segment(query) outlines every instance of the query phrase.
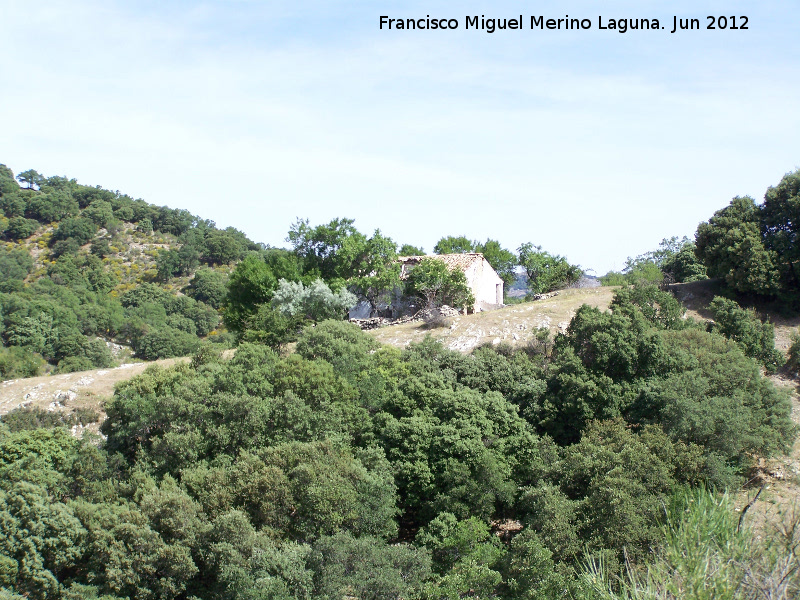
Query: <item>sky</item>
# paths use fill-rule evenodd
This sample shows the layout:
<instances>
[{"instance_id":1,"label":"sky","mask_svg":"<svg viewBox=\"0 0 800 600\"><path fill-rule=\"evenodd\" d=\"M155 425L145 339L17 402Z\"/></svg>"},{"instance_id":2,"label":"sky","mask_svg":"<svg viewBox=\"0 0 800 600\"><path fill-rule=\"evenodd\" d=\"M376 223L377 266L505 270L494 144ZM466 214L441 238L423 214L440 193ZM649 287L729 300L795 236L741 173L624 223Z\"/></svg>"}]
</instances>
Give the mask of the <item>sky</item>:
<instances>
[{"instance_id":1,"label":"sky","mask_svg":"<svg viewBox=\"0 0 800 600\"><path fill-rule=\"evenodd\" d=\"M399 243L412 243L429 251L445 234L497 240L512 250L528 241L598 274L623 267L626 257L653 250L664 237L688 235L737 194L762 199L766 189L800 166L800 4L797 0L589 1L340 2L239 0L207 2L0 0L0 161L18 173L29 168L120 191L155 204L184 208L223 227L234 226L256 241L283 247L289 227L299 217L316 224L347 216L366 234L378 229ZM464 31L466 15L509 18L556 17L590 18L591 30ZM405 31L378 29L381 14L393 18L456 18L461 26L455 31ZM666 30L598 31L598 18L657 18ZM748 16L748 30L708 30L706 15ZM700 19L701 30L671 32L673 17Z\"/></svg>"}]
</instances>

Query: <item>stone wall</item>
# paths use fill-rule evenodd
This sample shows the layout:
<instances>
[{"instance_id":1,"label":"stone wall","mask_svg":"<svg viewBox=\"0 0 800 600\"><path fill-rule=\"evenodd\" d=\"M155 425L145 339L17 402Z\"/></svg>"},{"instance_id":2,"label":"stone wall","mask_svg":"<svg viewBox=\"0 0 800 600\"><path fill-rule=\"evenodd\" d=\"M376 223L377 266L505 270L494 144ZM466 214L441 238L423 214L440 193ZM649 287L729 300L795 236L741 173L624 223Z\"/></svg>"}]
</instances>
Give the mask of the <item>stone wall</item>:
<instances>
[{"instance_id":1,"label":"stone wall","mask_svg":"<svg viewBox=\"0 0 800 600\"><path fill-rule=\"evenodd\" d=\"M371 330L386 326L403 324L404 323L424 321L439 316L449 318L461 315L457 309L444 305L438 308L420 310L413 315L408 315L393 319L383 317L361 318L350 319L350 322L356 324L363 330Z\"/></svg>"}]
</instances>

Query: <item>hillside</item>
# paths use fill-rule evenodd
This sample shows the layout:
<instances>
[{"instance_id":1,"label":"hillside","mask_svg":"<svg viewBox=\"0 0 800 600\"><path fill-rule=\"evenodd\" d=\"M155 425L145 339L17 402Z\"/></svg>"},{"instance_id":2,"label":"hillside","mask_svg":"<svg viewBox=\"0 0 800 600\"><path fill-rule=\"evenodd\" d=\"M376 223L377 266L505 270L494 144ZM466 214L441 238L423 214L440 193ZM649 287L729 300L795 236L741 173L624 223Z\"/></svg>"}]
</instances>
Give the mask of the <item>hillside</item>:
<instances>
[{"instance_id":1,"label":"hillside","mask_svg":"<svg viewBox=\"0 0 800 600\"><path fill-rule=\"evenodd\" d=\"M466 352L486 343L497 344L502 343L518 346L529 343L540 328L548 328L553 335L565 331L577 308L585 304L605 310L610 305L615 288L609 287L596 287L563 290L546 299L507 306L497 310L453 317L448 327L429 330L423 322L413 322L376 329L369 332L381 343L402 348L413 342L420 342L427 334L440 341L449 349Z\"/></svg>"},{"instance_id":2,"label":"hillside","mask_svg":"<svg viewBox=\"0 0 800 600\"><path fill-rule=\"evenodd\" d=\"M184 210L155 206L116 191L79 184L76 180L58 176L46 177L30 169L16 176L5 165L0 165L0 308L2 312L0 362L0 376L6 379L118 366L135 358L151 360L190 354L205 340L229 344L232 338L221 327L220 308L231 266L248 252L261 248L234 228L223 229Z\"/></svg>"}]
</instances>

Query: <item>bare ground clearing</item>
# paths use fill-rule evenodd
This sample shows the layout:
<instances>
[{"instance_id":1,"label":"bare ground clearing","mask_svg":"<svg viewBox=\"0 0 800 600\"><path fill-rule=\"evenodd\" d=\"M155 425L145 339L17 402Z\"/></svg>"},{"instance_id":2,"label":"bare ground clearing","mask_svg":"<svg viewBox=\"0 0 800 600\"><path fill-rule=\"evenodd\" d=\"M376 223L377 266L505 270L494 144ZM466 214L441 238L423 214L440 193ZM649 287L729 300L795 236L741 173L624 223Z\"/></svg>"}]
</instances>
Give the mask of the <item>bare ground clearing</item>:
<instances>
[{"instance_id":1,"label":"bare ground clearing","mask_svg":"<svg viewBox=\"0 0 800 600\"><path fill-rule=\"evenodd\" d=\"M104 402L113 395L115 384L141 373L149 366L155 364L168 366L180 361L188 361L188 358L174 358L150 362L128 363L115 368L101 369L4 381L0 383L0 416L20 407L37 408L68 413L79 408L87 408L97 411L100 417L100 422L105 419ZM90 429L97 429L96 425Z\"/></svg>"},{"instance_id":2,"label":"bare ground clearing","mask_svg":"<svg viewBox=\"0 0 800 600\"><path fill-rule=\"evenodd\" d=\"M616 288L600 287L563 290L556 296L543 300L510 305L501 309L452 318L450 327L428 329L422 321L390 326L368 331L381 343L402 348L413 342L420 342L427 334L439 340L448 348L466 353L485 343L520 345L528 344L539 328L548 328L553 334L565 330L578 308L585 304L605 310L609 306Z\"/></svg>"}]
</instances>

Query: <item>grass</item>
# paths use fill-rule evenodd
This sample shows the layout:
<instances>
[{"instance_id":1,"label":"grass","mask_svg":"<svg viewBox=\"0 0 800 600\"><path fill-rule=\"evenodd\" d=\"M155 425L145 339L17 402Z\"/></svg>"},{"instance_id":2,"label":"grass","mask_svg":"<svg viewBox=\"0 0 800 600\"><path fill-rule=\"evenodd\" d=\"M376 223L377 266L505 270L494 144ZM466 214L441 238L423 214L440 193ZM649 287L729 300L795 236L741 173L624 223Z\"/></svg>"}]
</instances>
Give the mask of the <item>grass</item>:
<instances>
[{"instance_id":1,"label":"grass","mask_svg":"<svg viewBox=\"0 0 800 600\"><path fill-rule=\"evenodd\" d=\"M427 334L438 339L450 349L466 352L486 343L507 343L515 346L526 345L534 340L539 329L546 328L554 334L565 330L576 311L583 304L608 309L616 288L601 287L597 288L571 289L562 291L556 296L543 300L515 304L496 310L454 317L447 328L430 329L423 323L415 322L375 329L367 332L382 343L402 348L413 342L420 342Z\"/></svg>"},{"instance_id":2,"label":"grass","mask_svg":"<svg viewBox=\"0 0 800 600\"><path fill-rule=\"evenodd\" d=\"M739 514L735 511L733 498L726 494L721 495L702 489L682 491L675 499L664 525L664 542L657 551L652 562L644 569L628 564L624 576L616 577L602 561L587 561L583 575L588 586L603 600L674 600L682 599L705 600L751 600L760 599L789 600L800 595L800 558L796 555L800 538L800 512L794 510L771 536L755 536L749 527L739 528Z\"/></svg>"}]
</instances>

